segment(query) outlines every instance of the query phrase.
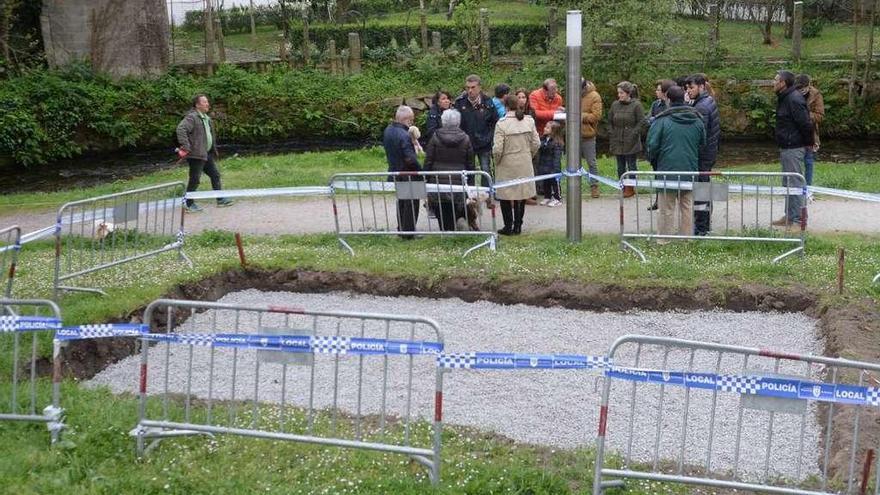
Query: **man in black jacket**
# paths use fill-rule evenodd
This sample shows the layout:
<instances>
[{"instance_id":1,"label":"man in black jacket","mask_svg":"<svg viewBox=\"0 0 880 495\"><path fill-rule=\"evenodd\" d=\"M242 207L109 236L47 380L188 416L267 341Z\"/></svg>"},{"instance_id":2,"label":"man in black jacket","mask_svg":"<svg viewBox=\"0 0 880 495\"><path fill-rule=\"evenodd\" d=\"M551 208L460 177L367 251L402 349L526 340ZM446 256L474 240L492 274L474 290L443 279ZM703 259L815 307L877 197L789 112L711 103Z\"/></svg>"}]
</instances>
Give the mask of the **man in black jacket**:
<instances>
[{"instance_id":1,"label":"man in black jacket","mask_svg":"<svg viewBox=\"0 0 880 495\"><path fill-rule=\"evenodd\" d=\"M707 87L708 82L705 74L699 74L691 75L687 80L687 92L691 99L694 107L701 115L705 129L706 137L705 144L700 148L698 170L702 172L711 172L716 163L720 138L720 117L717 105L714 99L710 94ZM694 226L696 235L707 235L711 229L711 213L712 207L711 202L694 201ZM708 182L710 177L706 175L695 178L699 182Z\"/></svg>"},{"instance_id":2,"label":"man in black jacket","mask_svg":"<svg viewBox=\"0 0 880 495\"><path fill-rule=\"evenodd\" d=\"M805 147L813 145L813 126L805 99L795 86L795 76L791 71L780 70L774 79L774 90L777 94L778 99L776 113L775 139L780 151L780 158L783 172L790 172L803 175L802 167L805 151ZM805 214L802 210L803 204L803 195L786 195L786 215L778 220L772 222L773 225L790 227L806 221ZM783 181L783 185L790 188L800 188L806 186L800 178L791 178L785 177Z\"/></svg>"},{"instance_id":3,"label":"man in black jacket","mask_svg":"<svg viewBox=\"0 0 880 495\"><path fill-rule=\"evenodd\" d=\"M383 144L387 159L389 172L417 172L421 170L416 154L412 139L408 131L414 120L414 113L410 107L403 105L396 110L395 119L385 130L383 136ZM411 232L416 230L416 225L418 221L420 200L416 199L398 199L397 204L397 210L398 230L402 232ZM412 182L424 180L419 176L404 175L391 177L396 182ZM414 235L400 235L404 239L413 239Z\"/></svg>"},{"instance_id":4,"label":"man in black jacket","mask_svg":"<svg viewBox=\"0 0 880 495\"><path fill-rule=\"evenodd\" d=\"M481 91L481 80L479 76L471 74L466 79L466 89L455 101L453 107L461 113L461 128L469 137L480 166L481 170L491 175L490 160L495 126L498 120L498 114L490 97Z\"/></svg>"}]
</instances>

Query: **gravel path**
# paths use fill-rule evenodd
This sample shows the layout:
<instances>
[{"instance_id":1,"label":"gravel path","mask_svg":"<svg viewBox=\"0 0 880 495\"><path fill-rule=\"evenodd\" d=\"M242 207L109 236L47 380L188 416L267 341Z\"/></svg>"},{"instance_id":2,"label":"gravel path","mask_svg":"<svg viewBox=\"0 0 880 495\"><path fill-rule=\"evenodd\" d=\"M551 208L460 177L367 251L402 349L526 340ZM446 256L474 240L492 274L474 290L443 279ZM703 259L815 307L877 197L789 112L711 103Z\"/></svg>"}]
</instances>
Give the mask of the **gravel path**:
<instances>
[{"instance_id":1,"label":"gravel path","mask_svg":"<svg viewBox=\"0 0 880 495\"><path fill-rule=\"evenodd\" d=\"M207 208L204 213L188 215L186 219L186 230L191 233L214 229L236 231L245 234L305 234L334 232L334 223L330 200L326 198L289 200L275 198L262 200L239 200L232 208L214 208L210 201L200 203ZM858 232L870 234L880 233L880 204L841 199L823 198L810 204L808 231L813 232ZM603 233L619 233L619 201L616 197L604 196L598 200L584 200L582 210L584 232ZM554 208L536 206L528 206L524 218L524 232L564 231L566 227L565 206ZM55 224L55 211L0 214L0 225L19 225L25 233ZM648 226L647 197L641 197L638 206L642 228ZM762 226L766 227L771 217L770 203L764 202L759 208ZM635 222L636 202L628 199L626 217L629 222ZM717 207L714 220L716 228L723 228L723 209ZM784 212L777 201L772 207L772 218L778 218ZM740 215L738 211L731 211L731 226L738 225ZM753 219L754 211L754 207L744 212L747 219ZM426 215L423 209L420 221L421 226L425 224ZM500 213L497 228L501 227ZM653 218L656 226L657 216Z\"/></svg>"},{"instance_id":2,"label":"gravel path","mask_svg":"<svg viewBox=\"0 0 880 495\"><path fill-rule=\"evenodd\" d=\"M706 312L659 312L595 313L557 308L539 308L521 305L507 306L486 302L467 303L457 299L430 300L412 297L389 298L345 293L301 294L248 290L227 295L221 302L244 304L275 304L320 309L421 315L435 319L440 324L448 352L509 352L585 354L604 354L616 338L629 332L771 348L802 353L821 353L813 320L801 314ZM486 371L457 370L444 374L444 422L500 433L517 441L567 448L592 445L597 423L599 395L596 374L580 371ZM628 431L634 431L632 458L651 462L655 441L659 441L661 460L677 460L682 446L683 391L670 386L666 391L662 418L658 418L659 386L639 385L633 421L627 405L634 393L630 383L615 382L608 430L611 450L626 453ZM775 414L773 426L771 473L795 478L801 460L800 476L815 472L820 430L813 407L806 408L802 414ZM722 470L733 469L738 396L719 393L711 468ZM705 465L712 393L697 390L690 392L685 463ZM769 416L766 412L744 411L739 470L753 476L762 473L767 445L766 426ZM433 416L434 361L417 357L412 411L425 419ZM134 356L109 367L89 382L90 386L108 385L114 392L135 392L140 357ZM363 411L370 413L380 411L382 358L365 358ZM356 411L357 357L342 357L339 374L340 406L347 411ZM393 357L389 375L388 409L403 415L406 395L405 358ZM316 356L316 407L331 405L332 357ZM254 381L254 351L238 351L236 397L251 397ZM287 402L307 406L308 367L293 367L287 373ZM185 391L188 347L174 346L170 358L170 390ZM259 399L279 402L281 391L279 365L262 365ZM231 386L228 374L231 350L216 350L217 370L213 390L214 398L228 397ZM195 347L193 394L206 398L209 350ZM160 392L165 352L150 353L150 393ZM639 363L643 367L663 367L664 354L656 348L643 348ZM716 356L698 352L694 357L694 371L714 371ZM690 356L678 352L665 356L667 369L686 369ZM205 331L214 314L199 313L186 331ZM730 356L722 360L720 372L742 372L742 359ZM770 370L771 361L750 360L748 370ZM633 347L620 353L618 363L633 364ZM779 369L779 374L805 374L803 369ZM360 328L342 329L355 336Z\"/></svg>"}]
</instances>

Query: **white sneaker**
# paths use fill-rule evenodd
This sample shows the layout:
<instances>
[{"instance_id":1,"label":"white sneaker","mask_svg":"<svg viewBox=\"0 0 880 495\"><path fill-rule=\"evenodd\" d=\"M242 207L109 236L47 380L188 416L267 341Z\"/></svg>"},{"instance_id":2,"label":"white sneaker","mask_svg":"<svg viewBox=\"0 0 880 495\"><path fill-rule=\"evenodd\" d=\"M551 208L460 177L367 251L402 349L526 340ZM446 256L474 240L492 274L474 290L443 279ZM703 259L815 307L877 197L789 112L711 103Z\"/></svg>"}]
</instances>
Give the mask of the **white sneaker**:
<instances>
[{"instance_id":1,"label":"white sneaker","mask_svg":"<svg viewBox=\"0 0 880 495\"><path fill-rule=\"evenodd\" d=\"M551 199L549 198L544 198L543 200L539 202L539 205L543 206L547 206L551 203Z\"/></svg>"},{"instance_id":2,"label":"white sneaker","mask_svg":"<svg viewBox=\"0 0 880 495\"><path fill-rule=\"evenodd\" d=\"M555 207L561 205L562 203L561 201L556 199L553 199L546 205L550 207Z\"/></svg>"}]
</instances>

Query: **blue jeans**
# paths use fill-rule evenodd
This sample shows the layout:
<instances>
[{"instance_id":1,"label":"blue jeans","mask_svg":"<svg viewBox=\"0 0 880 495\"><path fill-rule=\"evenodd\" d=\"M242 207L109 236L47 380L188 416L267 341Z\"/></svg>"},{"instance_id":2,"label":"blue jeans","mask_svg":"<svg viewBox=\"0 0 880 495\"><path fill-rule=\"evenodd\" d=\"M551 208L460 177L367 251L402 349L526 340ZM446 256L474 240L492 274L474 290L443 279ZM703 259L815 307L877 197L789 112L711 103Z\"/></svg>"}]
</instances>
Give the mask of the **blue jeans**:
<instances>
[{"instance_id":1,"label":"blue jeans","mask_svg":"<svg viewBox=\"0 0 880 495\"><path fill-rule=\"evenodd\" d=\"M804 157L804 175L806 182L808 186L812 185L813 181L814 164L816 159L816 153L812 147L806 147Z\"/></svg>"}]
</instances>

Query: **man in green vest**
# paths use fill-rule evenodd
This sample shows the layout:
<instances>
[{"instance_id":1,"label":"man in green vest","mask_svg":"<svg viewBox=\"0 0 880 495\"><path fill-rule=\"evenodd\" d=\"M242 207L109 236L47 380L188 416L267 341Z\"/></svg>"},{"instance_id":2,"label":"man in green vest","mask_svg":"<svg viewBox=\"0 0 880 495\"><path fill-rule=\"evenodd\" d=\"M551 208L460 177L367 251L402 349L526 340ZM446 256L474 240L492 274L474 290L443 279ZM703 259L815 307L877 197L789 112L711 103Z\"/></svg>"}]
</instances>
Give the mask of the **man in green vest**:
<instances>
[{"instance_id":1,"label":"man in green vest","mask_svg":"<svg viewBox=\"0 0 880 495\"><path fill-rule=\"evenodd\" d=\"M207 95L199 94L193 98L193 107L178 125L176 131L179 144L178 155L182 158L186 158L189 166L189 178L186 192L196 191L199 186L201 174L205 173L210 178L213 190L222 190L220 174L215 162L217 157L216 142L209 115L210 105ZM195 213L203 211L191 198L186 200L186 212ZM229 206L234 203L226 198L217 198L217 205L221 207Z\"/></svg>"}]
</instances>

